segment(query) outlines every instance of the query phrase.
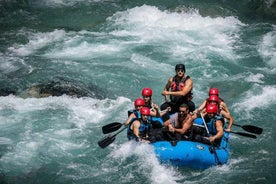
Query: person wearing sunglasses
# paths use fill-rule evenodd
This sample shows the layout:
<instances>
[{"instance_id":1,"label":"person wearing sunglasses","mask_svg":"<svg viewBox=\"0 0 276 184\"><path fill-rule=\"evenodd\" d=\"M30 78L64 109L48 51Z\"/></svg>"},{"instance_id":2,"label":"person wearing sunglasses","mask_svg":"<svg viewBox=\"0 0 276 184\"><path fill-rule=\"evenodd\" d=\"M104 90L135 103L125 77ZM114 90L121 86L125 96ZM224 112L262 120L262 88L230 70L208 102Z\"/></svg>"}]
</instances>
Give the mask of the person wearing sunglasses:
<instances>
[{"instance_id":1,"label":"person wearing sunglasses","mask_svg":"<svg viewBox=\"0 0 276 184\"><path fill-rule=\"evenodd\" d=\"M162 94L165 98L165 102L160 106L160 109L163 110L167 109L169 106L171 110L169 114L172 114L178 111L180 105L184 103L188 105L189 109L189 112L193 112L195 109L195 105L193 101L192 100L192 96L193 82L190 76L185 76L185 72L186 72L184 64L176 64L175 69L176 74L174 77L170 77L163 90ZM168 96L170 97L170 101L169 102Z\"/></svg>"},{"instance_id":2,"label":"person wearing sunglasses","mask_svg":"<svg viewBox=\"0 0 276 184\"><path fill-rule=\"evenodd\" d=\"M187 104L181 104L179 108L179 111L170 117L170 119L169 119L164 122L163 126L168 128L170 135L176 139L176 140L180 140L184 138L186 136L184 135L189 136L188 134L191 127L192 127L194 118L189 114L189 108Z\"/></svg>"}]
</instances>

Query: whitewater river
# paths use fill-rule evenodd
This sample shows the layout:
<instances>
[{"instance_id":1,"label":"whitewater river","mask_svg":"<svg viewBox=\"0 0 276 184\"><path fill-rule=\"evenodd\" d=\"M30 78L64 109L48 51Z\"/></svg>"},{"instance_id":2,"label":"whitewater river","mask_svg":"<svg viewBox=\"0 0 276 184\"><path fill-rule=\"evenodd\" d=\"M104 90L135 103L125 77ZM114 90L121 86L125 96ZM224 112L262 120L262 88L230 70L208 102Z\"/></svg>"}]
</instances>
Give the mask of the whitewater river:
<instances>
[{"instance_id":1,"label":"whitewater river","mask_svg":"<svg viewBox=\"0 0 276 184\"><path fill-rule=\"evenodd\" d=\"M100 183L170 184L211 183L260 183L271 184L275 182L276 164L276 115L276 5L274 0L268 1L253 0L241 1L175 1L155 0L151 1L91 0L0 0L0 183L81 184ZM197 106L206 98L210 87L217 87L220 91L220 95L226 102L236 123L240 125L253 125L263 128L264 132L255 139L230 134L231 156L227 165L213 167L202 171L160 164L151 146L127 141L126 132L119 134L113 144L102 150L96 143L104 136L100 127L115 121L123 122L127 117L127 110L131 109L136 98L140 97L142 88L150 86L153 90L153 101L160 106L164 100L162 91L169 77L174 75L174 66L179 63L186 64L186 72L193 80L194 101ZM239 127L232 127L233 131L244 131Z\"/></svg>"}]
</instances>

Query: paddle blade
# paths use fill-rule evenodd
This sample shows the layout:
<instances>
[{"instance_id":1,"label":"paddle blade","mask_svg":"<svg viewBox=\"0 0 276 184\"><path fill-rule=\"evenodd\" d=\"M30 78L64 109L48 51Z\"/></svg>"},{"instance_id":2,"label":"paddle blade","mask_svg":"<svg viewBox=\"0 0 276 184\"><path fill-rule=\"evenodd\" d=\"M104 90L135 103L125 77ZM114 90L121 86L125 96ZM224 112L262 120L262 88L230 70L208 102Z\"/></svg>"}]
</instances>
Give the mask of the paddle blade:
<instances>
[{"instance_id":1,"label":"paddle blade","mask_svg":"<svg viewBox=\"0 0 276 184\"><path fill-rule=\"evenodd\" d=\"M113 132L119 129L120 129L123 124L118 122L114 122L109 124L108 124L102 127L102 131L104 135L105 134Z\"/></svg>"},{"instance_id":2,"label":"paddle blade","mask_svg":"<svg viewBox=\"0 0 276 184\"><path fill-rule=\"evenodd\" d=\"M116 137L115 135L108 135L106 136L99 141L98 142L99 147L101 147L103 149L109 145L113 142L114 142L114 141Z\"/></svg>"},{"instance_id":3,"label":"paddle blade","mask_svg":"<svg viewBox=\"0 0 276 184\"><path fill-rule=\"evenodd\" d=\"M256 139L257 137L255 135L242 132L233 132L231 131L230 133L238 134L238 135L247 137Z\"/></svg>"},{"instance_id":4,"label":"paddle blade","mask_svg":"<svg viewBox=\"0 0 276 184\"><path fill-rule=\"evenodd\" d=\"M251 125L245 125L241 127L243 128L243 129L249 132L257 134L261 134L263 130L264 129Z\"/></svg>"}]
</instances>

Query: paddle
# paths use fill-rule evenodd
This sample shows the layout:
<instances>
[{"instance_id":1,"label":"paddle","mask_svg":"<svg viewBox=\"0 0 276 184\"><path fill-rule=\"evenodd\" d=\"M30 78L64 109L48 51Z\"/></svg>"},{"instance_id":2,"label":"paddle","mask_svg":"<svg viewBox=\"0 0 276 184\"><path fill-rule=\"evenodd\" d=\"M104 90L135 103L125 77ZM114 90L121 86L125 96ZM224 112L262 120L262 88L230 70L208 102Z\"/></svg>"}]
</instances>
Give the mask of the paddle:
<instances>
[{"instance_id":1,"label":"paddle","mask_svg":"<svg viewBox=\"0 0 276 184\"><path fill-rule=\"evenodd\" d=\"M115 122L108 124L102 127L102 131L104 135L105 134L113 132L120 129L123 124L119 122Z\"/></svg>"},{"instance_id":2,"label":"paddle","mask_svg":"<svg viewBox=\"0 0 276 184\"><path fill-rule=\"evenodd\" d=\"M125 125L122 123L118 122L115 122L108 124L102 127L102 130L103 134L107 134L118 130L120 129L122 125ZM165 110L158 112L160 113L165 112L163 111Z\"/></svg>"},{"instance_id":3,"label":"paddle","mask_svg":"<svg viewBox=\"0 0 276 184\"><path fill-rule=\"evenodd\" d=\"M230 131L230 133L233 133L238 135L247 137L256 139L257 137L255 135L242 132L236 132ZM203 122L208 134L209 134L209 132L205 121L202 115L202 113L200 114L203 121Z\"/></svg>"},{"instance_id":4,"label":"paddle","mask_svg":"<svg viewBox=\"0 0 276 184\"><path fill-rule=\"evenodd\" d=\"M104 148L111 144L113 142L114 142L115 139L117 135L127 128L127 126L125 126L125 127L116 133L112 135L113 134L110 134L106 136L99 141L98 140L98 145L102 148Z\"/></svg>"},{"instance_id":5,"label":"paddle","mask_svg":"<svg viewBox=\"0 0 276 184\"><path fill-rule=\"evenodd\" d=\"M255 135L242 132L236 132L230 131L230 133L233 133L238 135L247 137L256 139L257 137Z\"/></svg>"},{"instance_id":6,"label":"paddle","mask_svg":"<svg viewBox=\"0 0 276 184\"><path fill-rule=\"evenodd\" d=\"M253 133L257 134L261 134L263 130L262 128L251 125L244 125L232 124L235 126L241 127L243 130ZM228 121L227 123L229 123Z\"/></svg>"},{"instance_id":7,"label":"paddle","mask_svg":"<svg viewBox=\"0 0 276 184\"><path fill-rule=\"evenodd\" d=\"M216 149L213 142L211 142L212 146L213 147L209 147L212 149L209 149L212 154L213 151L215 158L215 159L218 165L222 165L222 164L219 159L217 154ZM204 118L203 117L201 112L200 114L203 121L203 123L208 135L210 135L210 133L208 129L207 125Z\"/></svg>"}]
</instances>

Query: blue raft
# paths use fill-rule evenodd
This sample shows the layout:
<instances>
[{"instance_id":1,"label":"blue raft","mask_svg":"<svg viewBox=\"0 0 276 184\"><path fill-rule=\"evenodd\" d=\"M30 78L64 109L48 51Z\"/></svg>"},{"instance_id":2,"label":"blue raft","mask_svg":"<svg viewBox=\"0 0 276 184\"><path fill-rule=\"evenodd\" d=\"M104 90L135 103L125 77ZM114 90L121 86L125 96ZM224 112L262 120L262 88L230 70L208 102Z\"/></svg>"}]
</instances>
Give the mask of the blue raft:
<instances>
[{"instance_id":1,"label":"blue raft","mask_svg":"<svg viewBox=\"0 0 276 184\"><path fill-rule=\"evenodd\" d=\"M224 131L224 135L221 141L219 146L217 147L199 142L192 141L186 140L181 140L176 143L176 146L169 141L160 141L152 143L156 154L161 163L170 164L175 166L184 167L188 167L196 169L206 169L212 166L226 164L230 156L230 147L228 143L229 133L225 132Z\"/></svg>"}]
</instances>

